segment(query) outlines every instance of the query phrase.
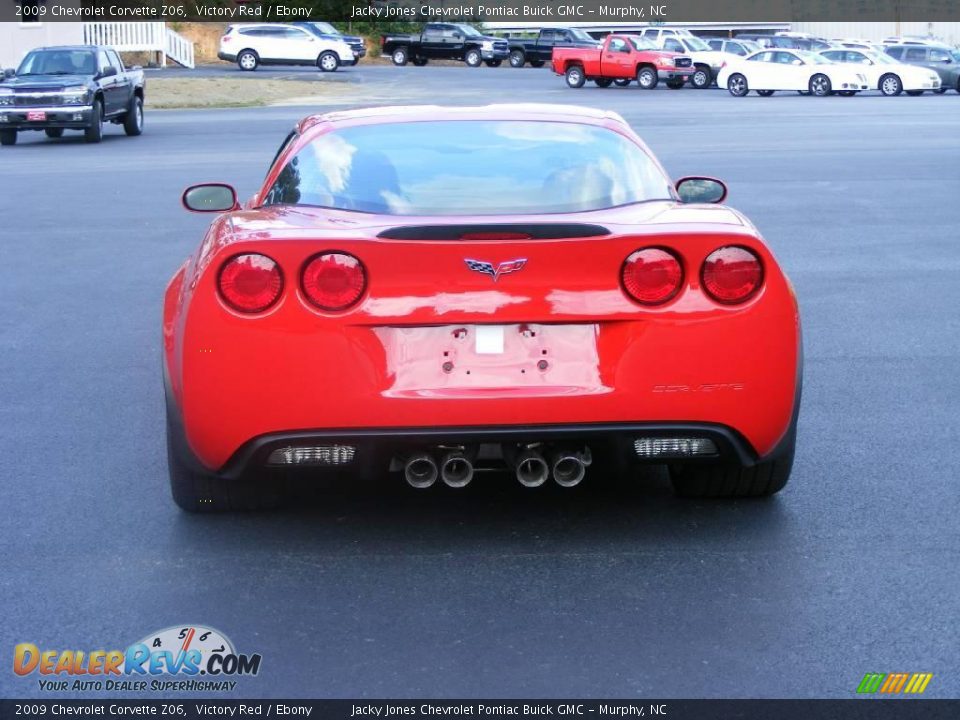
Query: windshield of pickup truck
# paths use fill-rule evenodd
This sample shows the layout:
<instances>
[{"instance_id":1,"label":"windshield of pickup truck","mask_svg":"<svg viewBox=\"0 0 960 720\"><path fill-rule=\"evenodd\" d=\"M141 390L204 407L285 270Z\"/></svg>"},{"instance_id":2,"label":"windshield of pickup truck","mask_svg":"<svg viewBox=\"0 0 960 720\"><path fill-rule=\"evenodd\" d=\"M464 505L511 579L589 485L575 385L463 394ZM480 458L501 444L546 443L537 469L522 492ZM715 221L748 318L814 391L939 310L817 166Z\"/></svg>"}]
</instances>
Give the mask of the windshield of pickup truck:
<instances>
[{"instance_id":1,"label":"windshield of pickup truck","mask_svg":"<svg viewBox=\"0 0 960 720\"><path fill-rule=\"evenodd\" d=\"M578 42L593 43L598 42L584 31L578 28L570 28L569 31L571 37Z\"/></svg>"},{"instance_id":2,"label":"windshield of pickup truck","mask_svg":"<svg viewBox=\"0 0 960 720\"><path fill-rule=\"evenodd\" d=\"M83 75L95 75L97 70L96 56L93 52L86 50L72 50L53 49L32 51L25 57L17 71L17 76L30 75L68 75L72 74Z\"/></svg>"},{"instance_id":3,"label":"windshield of pickup truck","mask_svg":"<svg viewBox=\"0 0 960 720\"><path fill-rule=\"evenodd\" d=\"M482 34L472 26L464 24L457 24L454 26L464 33L465 36L470 37L482 37Z\"/></svg>"},{"instance_id":4,"label":"windshield of pickup truck","mask_svg":"<svg viewBox=\"0 0 960 720\"><path fill-rule=\"evenodd\" d=\"M657 50L658 46L651 40L638 36L629 36L629 40L635 49L639 51Z\"/></svg>"},{"instance_id":5,"label":"windshield of pickup truck","mask_svg":"<svg viewBox=\"0 0 960 720\"><path fill-rule=\"evenodd\" d=\"M459 215L564 213L589 211L654 200L673 200L672 184L649 155L628 138L612 130L579 123L483 120L405 122L348 127L322 134L288 161L264 199L264 205L303 205L390 215Z\"/></svg>"},{"instance_id":6,"label":"windshield of pickup truck","mask_svg":"<svg viewBox=\"0 0 960 720\"><path fill-rule=\"evenodd\" d=\"M681 39L691 51L710 51L711 49L707 43L698 37L692 36L685 36Z\"/></svg>"}]
</instances>

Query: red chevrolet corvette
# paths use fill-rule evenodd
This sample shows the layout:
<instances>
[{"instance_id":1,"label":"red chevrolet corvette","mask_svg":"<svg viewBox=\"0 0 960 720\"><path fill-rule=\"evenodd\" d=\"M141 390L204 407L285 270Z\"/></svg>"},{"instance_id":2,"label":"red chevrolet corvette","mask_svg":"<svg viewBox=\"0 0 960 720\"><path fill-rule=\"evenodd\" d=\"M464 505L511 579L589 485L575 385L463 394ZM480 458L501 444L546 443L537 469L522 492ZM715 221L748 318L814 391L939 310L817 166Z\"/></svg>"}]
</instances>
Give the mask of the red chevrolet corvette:
<instances>
[{"instance_id":1,"label":"red chevrolet corvette","mask_svg":"<svg viewBox=\"0 0 960 720\"><path fill-rule=\"evenodd\" d=\"M751 222L722 203L727 189L711 178L686 178L674 184L646 146L617 114L573 107L506 105L477 108L414 107L360 110L307 117L284 140L260 190L242 206L230 185L193 185L182 198L190 210L217 213L199 249L179 268L166 290L163 321L170 481L176 503L190 511L256 508L276 504L289 474L349 470L359 477L395 471L413 487L466 486L480 470L505 470L526 486L578 484L598 460L621 471L637 463L667 464L677 493L690 496L764 496L784 488L793 463L802 366L799 316L793 288Z\"/></svg>"}]
</instances>

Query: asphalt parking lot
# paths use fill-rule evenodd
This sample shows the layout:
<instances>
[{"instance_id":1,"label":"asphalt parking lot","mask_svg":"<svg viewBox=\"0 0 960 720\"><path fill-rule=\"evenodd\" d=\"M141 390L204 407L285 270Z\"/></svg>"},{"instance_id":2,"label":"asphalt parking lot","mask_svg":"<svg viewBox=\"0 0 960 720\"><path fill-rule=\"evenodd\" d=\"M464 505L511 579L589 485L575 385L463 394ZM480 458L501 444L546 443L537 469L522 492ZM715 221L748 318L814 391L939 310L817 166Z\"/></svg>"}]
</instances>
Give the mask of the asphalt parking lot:
<instances>
[{"instance_id":1,"label":"asphalt parking lot","mask_svg":"<svg viewBox=\"0 0 960 720\"><path fill-rule=\"evenodd\" d=\"M865 672L933 672L927 697L960 696L960 492L960 236L960 96L813 98L792 94L736 99L721 91L568 88L545 70L362 67L341 71L363 89L349 102L571 102L623 113L674 176L707 173L729 182L730 204L746 212L764 234L797 288L805 331L805 383L795 470L787 490L768 502L694 502L673 499L663 473L620 479L592 477L572 491L525 492L512 481L473 484L464 491L354 487L306 498L295 510L265 515L188 516L175 509L167 488L160 358L160 306L165 283L201 239L207 219L180 210L179 194L188 183L210 180L234 182L244 196L254 192L281 140L296 120L319 107L149 112L144 136L132 139L110 126L101 146L84 145L78 134L54 142L37 133L0 152L0 303L0 443L5 475L0 535L3 648L28 641L46 648L121 648L156 629L189 622L222 629L241 651L263 654L262 674L240 683L235 695L281 697L850 697ZM0 697L37 696L36 681L0 671Z\"/></svg>"}]
</instances>

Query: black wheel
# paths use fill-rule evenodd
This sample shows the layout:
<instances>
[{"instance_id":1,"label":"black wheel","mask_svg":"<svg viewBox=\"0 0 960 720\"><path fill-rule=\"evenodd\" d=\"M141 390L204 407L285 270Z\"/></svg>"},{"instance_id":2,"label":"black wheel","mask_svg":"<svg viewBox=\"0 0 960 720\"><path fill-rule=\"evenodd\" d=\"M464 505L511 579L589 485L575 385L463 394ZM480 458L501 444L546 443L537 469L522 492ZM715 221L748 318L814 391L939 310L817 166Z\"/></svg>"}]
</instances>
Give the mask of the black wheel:
<instances>
[{"instance_id":1,"label":"black wheel","mask_svg":"<svg viewBox=\"0 0 960 720\"><path fill-rule=\"evenodd\" d=\"M601 88L607 88L611 86L613 80L609 78L598 78L594 80L594 81L597 86Z\"/></svg>"},{"instance_id":2,"label":"black wheel","mask_svg":"<svg viewBox=\"0 0 960 720\"><path fill-rule=\"evenodd\" d=\"M63 128L45 128L45 133L48 138L54 139L61 138L64 132Z\"/></svg>"},{"instance_id":3,"label":"black wheel","mask_svg":"<svg viewBox=\"0 0 960 720\"><path fill-rule=\"evenodd\" d=\"M143 113L143 105L141 97L135 96L131 101L130 107L125 116L124 115L123 125L125 132L128 136L138 136L142 134L144 118Z\"/></svg>"},{"instance_id":4,"label":"black wheel","mask_svg":"<svg viewBox=\"0 0 960 720\"><path fill-rule=\"evenodd\" d=\"M317 67L323 72L334 72L340 67L340 60L337 54L331 51L327 51L322 53L317 59Z\"/></svg>"},{"instance_id":5,"label":"black wheel","mask_svg":"<svg viewBox=\"0 0 960 720\"><path fill-rule=\"evenodd\" d=\"M767 497L783 490L789 479L794 459L796 438L795 427L777 457L750 467L720 464L714 465L675 465L670 467L670 476L675 493L681 497L703 498Z\"/></svg>"},{"instance_id":6,"label":"black wheel","mask_svg":"<svg viewBox=\"0 0 960 720\"><path fill-rule=\"evenodd\" d=\"M412 62L415 66L420 67L427 65L429 58L417 57L412 60Z\"/></svg>"},{"instance_id":7,"label":"black wheel","mask_svg":"<svg viewBox=\"0 0 960 720\"><path fill-rule=\"evenodd\" d=\"M510 52L509 59L509 63L511 67L518 68L523 67L526 61L525 54L522 50L514 50Z\"/></svg>"},{"instance_id":8,"label":"black wheel","mask_svg":"<svg viewBox=\"0 0 960 720\"><path fill-rule=\"evenodd\" d=\"M922 95L924 91L922 90L908 90L910 91L906 91L906 94L910 96L918 96Z\"/></svg>"},{"instance_id":9,"label":"black wheel","mask_svg":"<svg viewBox=\"0 0 960 720\"><path fill-rule=\"evenodd\" d=\"M541 60L531 60L530 63L532 67L536 68L540 68L544 66L545 65L545 61Z\"/></svg>"},{"instance_id":10,"label":"black wheel","mask_svg":"<svg viewBox=\"0 0 960 720\"><path fill-rule=\"evenodd\" d=\"M670 89L676 90L682 88L685 81L682 79L673 79L666 82L666 86Z\"/></svg>"},{"instance_id":11,"label":"black wheel","mask_svg":"<svg viewBox=\"0 0 960 720\"><path fill-rule=\"evenodd\" d=\"M489 67L494 68L499 67L503 62L499 59L489 60L485 61L485 64Z\"/></svg>"},{"instance_id":12,"label":"black wheel","mask_svg":"<svg viewBox=\"0 0 960 720\"><path fill-rule=\"evenodd\" d=\"M567 69L565 76L567 85L572 88L579 88L583 86L585 82L585 76L583 70L583 68L578 65L573 65Z\"/></svg>"},{"instance_id":13,"label":"black wheel","mask_svg":"<svg viewBox=\"0 0 960 720\"><path fill-rule=\"evenodd\" d=\"M943 94L947 91L947 87L941 87L932 91L935 94Z\"/></svg>"},{"instance_id":14,"label":"black wheel","mask_svg":"<svg viewBox=\"0 0 960 720\"><path fill-rule=\"evenodd\" d=\"M694 72L690 77L690 82L693 87L699 89L704 89L709 87L713 80L711 71L709 67L700 65L702 66L697 66Z\"/></svg>"},{"instance_id":15,"label":"black wheel","mask_svg":"<svg viewBox=\"0 0 960 720\"><path fill-rule=\"evenodd\" d=\"M467 66L472 67L479 67L482 63L482 55L480 49L472 48L466 51L464 59Z\"/></svg>"},{"instance_id":16,"label":"black wheel","mask_svg":"<svg viewBox=\"0 0 960 720\"><path fill-rule=\"evenodd\" d=\"M773 90L758 90L757 92L759 96L765 97L769 97L773 95L775 91Z\"/></svg>"},{"instance_id":17,"label":"black wheel","mask_svg":"<svg viewBox=\"0 0 960 720\"><path fill-rule=\"evenodd\" d=\"M856 93L858 91L839 91L836 93L840 96L845 97L853 97Z\"/></svg>"},{"instance_id":18,"label":"black wheel","mask_svg":"<svg viewBox=\"0 0 960 720\"><path fill-rule=\"evenodd\" d=\"M656 70L650 67L645 66L638 69L637 74L637 79L638 85L641 89L650 90L654 89L657 85L659 80Z\"/></svg>"},{"instance_id":19,"label":"black wheel","mask_svg":"<svg viewBox=\"0 0 960 720\"><path fill-rule=\"evenodd\" d=\"M86 143L99 143L102 138L102 122L103 110L101 100L96 100L93 104L91 116L91 123L84 131L84 138Z\"/></svg>"},{"instance_id":20,"label":"black wheel","mask_svg":"<svg viewBox=\"0 0 960 720\"><path fill-rule=\"evenodd\" d=\"M631 79L623 78L619 78L614 80L614 84L619 87L625 87L629 86L632 81Z\"/></svg>"},{"instance_id":21,"label":"black wheel","mask_svg":"<svg viewBox=\"0 0 960 720\"><path fill-rule=\"evenodd\" d=\"M227 480L214 476L188 464L182 458L182 440L168 418L167 428L168 470L171 493L176 504L185 511L199 513L266 510L280 507L285 501L284 487L277 478L265 478L263 482L257 483L247 480Z\"/></svg>"},{"instance_id":22,"label":"black wheel","mask_svg":"<svg viewBox=\"0 0 960 720\"><path fill-rule=\"evenodd\" d=\"M0 145L5 146L11 146L16 144L17 140L17 130L0 130Z\"/></svg>"},{"instance_id":23,"label":"black wheel","mask_svg":"<svg viewBox=\"0 0 960 720\"><path fill-rule=\"evenodd\" d=\"M731 95L738 97L746 96L749 92L749 88L746 77L738 72L728 77L727 88Z\"/></svg>"},{"instance_id":24,"label":"black wheel","mask_svg":"<svg viewBox=\"0 0 960 720\"><path fill-rule=\"evenodd\" d=\"M394 65L401 66L406 65L409 57L407 48L404 46L394 48L391 58Z\"/></svg>"},{"instance_id":25,"label":"black wheel","mask_svg":"<svg viewBox=\"0 0 960 720\"><path fill-rule=\"evenodd\" d=\"M898 75L892 74L887 74L880 78L879 87L882 94L886 96L893 96L900 95L903 89L902 82Z\"/></svg>"},{"instance_id":26,"label":"black wheel","mask_svg":"<svg viewBox=\"0 0 960 720\"><path fill-rule=\"evenodd\" d=\"M237 64L240 69L244 71L255 71L260 64L258 55L252 50L242 50L237 57Z\"/></svg>"},{"instance_id":27,"label":"black wheel","mask_svg":"<svg viewBox=\"0 0 960 720\"><path fill-rule=\"evenodd\" d=\"M808 87L811 94L820 97L827 96L832 94L832 85L829 77L821 73L819 73L812 76L809 81Z\"/></svg>"}]
</instances>

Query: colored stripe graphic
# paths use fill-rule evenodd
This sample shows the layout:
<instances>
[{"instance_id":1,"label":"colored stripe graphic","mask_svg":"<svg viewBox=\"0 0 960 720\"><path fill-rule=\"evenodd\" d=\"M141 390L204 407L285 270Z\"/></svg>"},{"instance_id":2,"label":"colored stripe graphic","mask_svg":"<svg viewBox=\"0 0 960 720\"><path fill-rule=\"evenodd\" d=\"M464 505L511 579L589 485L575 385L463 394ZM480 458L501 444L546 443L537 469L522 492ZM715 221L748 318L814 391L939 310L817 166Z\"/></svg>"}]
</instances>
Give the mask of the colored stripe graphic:
<instances>
[{"instance_id":1,"label":"colored stripe graphic","mask_svg":"<svg viewBox=\"0 0 960 720\"><path fill-rule=\"evenodd\" d=\"M864 677L857 689L857 693L875 693L880 686L886 675L881 673L867 673Z\"/></svg>"},{"instance_id":2,"label":"colored stripe graphic","mask_svg":"<svg viewBox=\"0 0 960 720\"><path fill-rule=\"evenodd\" d=\"M911 678L904 691L905 693L918 694L923 693L933 676L931 673L914 673Z\"/></svg>"},{"instance_id":3,"label":"colored stripe graphic","mask_svg":"<svg viewBox=\"0 0 960 720\"><path fill-rule=\"evenodd\" d=\"M857 688L856 693L867 694L879 692L885 694L923 694L933 677L933 673L892 673L888 674L882 673L866 673Z\"/></svg>"}]
</instances>

